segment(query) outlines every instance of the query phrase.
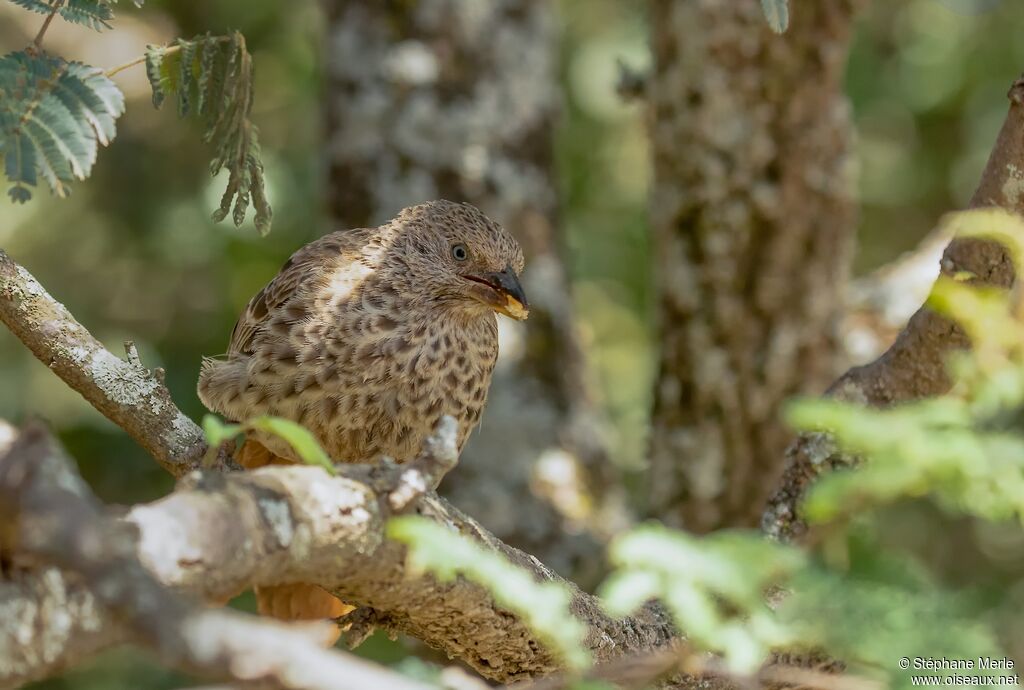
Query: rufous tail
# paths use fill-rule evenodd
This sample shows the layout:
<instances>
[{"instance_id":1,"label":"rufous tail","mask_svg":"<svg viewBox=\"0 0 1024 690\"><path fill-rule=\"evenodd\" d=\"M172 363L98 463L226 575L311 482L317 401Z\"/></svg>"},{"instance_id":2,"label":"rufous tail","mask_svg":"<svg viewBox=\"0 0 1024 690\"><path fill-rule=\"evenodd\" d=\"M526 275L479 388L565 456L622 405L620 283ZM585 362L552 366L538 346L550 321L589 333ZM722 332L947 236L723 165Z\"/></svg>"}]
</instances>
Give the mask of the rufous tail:
<instances>
[{"instance_id":1,"label":"rufous tail","mask_svg":"<svg viewBox=\"0 0 1024 690\"><path fill-rule=\"evenodd\" d=\"M254 588L259 614L285 621L335 619L352 611L356 608L345 603L317 585L300 583L286 585L259 587ZM293 464L290 460L275 455L258 442L248 438L236 455L236 460L247 469L255 469L269 465L280 464ZM328 646L333 645L341 634L341 627L334 634L327 642Z\"/></svg>"}]
</instances>

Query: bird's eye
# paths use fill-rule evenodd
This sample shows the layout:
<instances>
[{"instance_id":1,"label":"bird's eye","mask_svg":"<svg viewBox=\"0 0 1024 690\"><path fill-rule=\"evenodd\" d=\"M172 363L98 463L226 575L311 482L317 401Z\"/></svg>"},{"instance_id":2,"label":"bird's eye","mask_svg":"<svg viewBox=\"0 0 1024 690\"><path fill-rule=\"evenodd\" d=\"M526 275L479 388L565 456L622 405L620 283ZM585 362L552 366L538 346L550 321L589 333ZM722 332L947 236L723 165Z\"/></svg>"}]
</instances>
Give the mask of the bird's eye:
<instances>
[{"instance_id":1,"label":"bird's eye","mask_svg":"<svg viewBox=\"0 0 1024 690\"><path fill-rule=\"evenodd\" d=\"M469 255L467 247L463 244L459 243L454 245L451 250L452 255L455 260L459 261L464 261L468 259Z\"/></svg>"}]
</instances>

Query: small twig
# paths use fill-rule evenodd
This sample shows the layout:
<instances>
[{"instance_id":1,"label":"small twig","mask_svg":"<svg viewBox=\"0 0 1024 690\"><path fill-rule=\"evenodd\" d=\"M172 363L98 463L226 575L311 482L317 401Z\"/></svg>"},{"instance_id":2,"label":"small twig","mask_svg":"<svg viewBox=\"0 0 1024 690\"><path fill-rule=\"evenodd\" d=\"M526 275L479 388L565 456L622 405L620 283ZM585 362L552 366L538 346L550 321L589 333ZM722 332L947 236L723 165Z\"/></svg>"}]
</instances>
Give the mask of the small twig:
<instances>
[{"instance_id":1,"label":"small twig","mask_svg":"<svg viewBox=\"0 0 1024 690\"><path fill-rule=\"evenodd\" d=\"M109 351L61 304L55 300L35 278L0 249L0 320L31 350L34 355L97 409L125 431L171 473L179 477L196 468L207 446L200 428L181 412L174 403L167 388L159 379L131 361L126 362Z\"/></svg>"},{"instance_id":2,"label":"small twig","mask_svg":"<svg viewBox=\"0 0 1024 690\"><path fill-rule=\"evenodd\" d=\"M137 348L134 342L130 340L125 340L124 345L127 361L134 366L141 368L143 367Z\"/></svg>"},{"instance_id":3,"label":"small twig","mask_svg":"<svg viewBox=\"0 0 1024 690\"><path fill-rule=\"evenodd\" d=\"M142 55L126 63L116 66L105 71L105 76L111 77L122 71L142 63L146 61L146 55ZM165 49L165 54L177 51L181 47L177 46L171 46Z\"/></svg>"},{"instance_id":4,"label":"small twig","mask_svg":"<svg viewBox=\"0 0 1024 690\"><path fill-rule=\"evenodd\" d=\"M33 45L40 49L42 40L54 17L58 12L60 8L64 3L64 0L56 0L52 7L51 12L46 17L38 33L33 41Z\"/></svg>"}]
</instances>

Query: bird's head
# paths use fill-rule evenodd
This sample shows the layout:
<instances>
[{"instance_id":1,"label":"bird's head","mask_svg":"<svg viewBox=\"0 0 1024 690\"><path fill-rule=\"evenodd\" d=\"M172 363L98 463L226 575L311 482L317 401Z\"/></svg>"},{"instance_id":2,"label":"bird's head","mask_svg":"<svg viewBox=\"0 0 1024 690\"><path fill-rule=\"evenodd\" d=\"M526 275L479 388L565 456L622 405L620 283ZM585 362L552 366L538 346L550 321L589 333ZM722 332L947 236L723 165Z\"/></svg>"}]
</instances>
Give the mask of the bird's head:
<instances>
[{"instance_id":1,"label":"bird's head","mask_svg":"<svg viewBox=\"0 0 1024 690\"><path fill-rule=\"evenodd\" d=\"M517 241L498 224L471 205L445 201L433 201L405 209L394 221L402 225L411 255L407 260L410 278L416 287L431 298L473 309L487 308L518 320L526 319L530 310L519 277L524 264L523 253Z\"/></svg>"}]
</instances>

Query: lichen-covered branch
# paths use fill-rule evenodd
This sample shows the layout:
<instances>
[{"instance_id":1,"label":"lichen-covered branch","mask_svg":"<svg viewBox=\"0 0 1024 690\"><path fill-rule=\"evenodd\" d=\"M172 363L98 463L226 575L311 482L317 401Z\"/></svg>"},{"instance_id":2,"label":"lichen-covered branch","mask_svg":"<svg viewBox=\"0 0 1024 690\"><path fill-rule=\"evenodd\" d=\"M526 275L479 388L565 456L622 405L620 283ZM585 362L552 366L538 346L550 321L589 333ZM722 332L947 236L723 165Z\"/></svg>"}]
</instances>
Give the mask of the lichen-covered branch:
<instances>
[{"instance_id":1,"label":"lichen-covered branch","mask_svg":"<svg viewBox=\"0 0 1024 690\"><path fill-rule=\"evenodd\" d=\"M0 688L15 687L59 673L88 659L103 650L128 640L128 631L115 623L107 611L100 606L90 590L79 581L70 579L57 568L46 568L29 571L9 571L0 576Z\"/></svg>"},{"instance_id":2,"label":"lichen-covered branch","mask_svg":"<svg viewBox=\"0 0 1024 690\"><path fill-rule=\"evenodd\" d=\"M221 600L252 584L269 585L293 582L317 582L349 602L373 608L380 626L411 634L467 663L487 678L504 681L521 680L563 668L514 614L497 606L484 588L464 580L441 584L430 576L405 570L404 547L384 539L384 524L390 512L387 496L397 476L395 469L354 465L339 468L339 476L331 477L318 468L302 466L265 468L251 473L197 475L186 480L172 495L154 503L133 508L124 520L138 532L137 557L161 584L198 596ZM602 612L595 598L577 591L572 610L590 629L587 643L599 662L648 651L669 643L675 635L672 625L653 608L642 617L615 621ZM547 581L560 579L535 559L505 545L434 494L428 492L417 507L417 512L472 536ZM73 637L56 642L77 658L123 639L100 620L92 630L85 626ZM65 655L52 647L46 659L36 659L35 675L66 666ZM121 611L131 620L154 607L129 605ZM95 609L96 594L88 589L82 607ZM183 650L172 645L168 649L180 655ZM33 638L30 648L44 643ZM222 621L208 625L230 625Z\"/></svg>"},{"instance_id":3,"label":"lichen-covered branch","mask_svg":"<svg viewBox=\"0 0 1024 690\"><path fill-rule=\"evenodd\" d=\"M163 583L210 597L227 597L247 586L310 582L321 585L345 601L373 609L381 626L412 635L464 662L488 678L501 681L518 680L559 670L562 666L514 614L496 605L485 588L464 580L441 584L429 575L406 570L404 547L384 538L384 524L393 511L385 497L391 494L394 478L391 468L352 465L339 467L339 475L331 478L320 469L302 466L266 468L252 472L227 475L202 475L188 480L171 495L157 502L133 508L125 519L140 530L139 558ZM598 662L659 647L675 637L672 625L653 608L645 617L614 621L602 611L596 599L577 590L571 609L589 628L587 643ZM563 581L534 558L506 545L431 491L415 504L415 512L474 538L533 573L540 580Z\"/></svg>"},{"instance_id":4,"label":"lichen-covered branch","mask_svg":"<svg viewBox=\"0 0 1024 690\"><path fill-rule=\"evenodd\" d=\"M872 363L849 370L830 387L828 395L838 399L876 406L885 406L944 393L950 385L945 365L950 352L969 346L966 335L951 321L923 307L915 313L889 349ZM806 434L797 439L786 451L786 469L778 488L770 500L762 521L763 530L772 537L788 540L801 537L807 531L798 508L807 488L822 471L849 462L834 449L826 434ZM1016 213L1024 213L1024 80L1023 76L1013 84L1008 94L1010 107L969 207L997 206ZM942 274L970 273L977 282L1002 287L1009 287L1014 279L1012 263L1000 244L979 239L956 238L946 247L940 266Z\"/></svg>"},{"instance_id":5,"label":"lichen-covered branch","mask_svg":"<svg viewBox=\"0 0 1024 690\"><path fill-rule=\"evenodd\" d=\"M135 532L126 524L107 515L59 447L44 429L36 425L21 433L0 459L0 544L16 569L14 575L0 580L0 641L0 687L17 685L50 672L72 660L127 638L151 648L165 664L181 670L228 681L268 681L278 688L316 690L359 690L370 687L392 690L426 690L430 687L346 654L322 648L327 625L315 624L300 628L227 610L208 610L191 603L158 582L137 560Z\"/></svg>"},{"instance_id":6,"label":"lichen-covered branch","mask_svg":"<svg viewBox=\"0 0 1024 690\"><path fill-rule=\"evenodd\" d=\"M55 300L29 272L0 249L0 320L32 351L34 355L106 417L123 429L167 470L177 477L196 467L206 448L201 429L177 408L158 373L149 371L136 362L123 360L110 352L79 323L62 304Z\"/></svg>"}]
</instances>

